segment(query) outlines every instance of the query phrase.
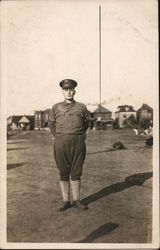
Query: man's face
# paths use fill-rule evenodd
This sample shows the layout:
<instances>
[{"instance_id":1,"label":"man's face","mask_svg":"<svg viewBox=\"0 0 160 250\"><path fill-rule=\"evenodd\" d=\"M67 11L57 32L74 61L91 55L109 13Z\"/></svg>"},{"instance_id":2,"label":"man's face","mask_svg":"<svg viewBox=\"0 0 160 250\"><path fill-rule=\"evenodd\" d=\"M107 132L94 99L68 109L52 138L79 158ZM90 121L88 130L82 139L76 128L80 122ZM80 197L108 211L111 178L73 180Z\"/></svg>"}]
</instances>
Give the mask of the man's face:
<instances>
[{"instance_id":1,"label":"man's face","mask_svg":"<svg viewBox=\"0 0 160 250\"><path fill-rule=\"evenodd\" d=\"M67 89L62 89L63 97L64 95L65 100L73 100L75 93L75 88L69 89L71 88L65 88Z\"/></svg>"}]
</instances>

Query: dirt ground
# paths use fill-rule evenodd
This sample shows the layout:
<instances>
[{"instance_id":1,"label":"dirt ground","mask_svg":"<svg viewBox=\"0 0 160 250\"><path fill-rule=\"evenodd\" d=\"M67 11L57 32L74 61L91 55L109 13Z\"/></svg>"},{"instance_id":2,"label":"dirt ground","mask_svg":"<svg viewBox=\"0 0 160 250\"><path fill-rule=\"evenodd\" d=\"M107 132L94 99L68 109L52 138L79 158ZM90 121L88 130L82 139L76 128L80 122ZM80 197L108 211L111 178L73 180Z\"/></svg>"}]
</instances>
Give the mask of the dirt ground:
<instances>
[{"instance_id":1,"label":"dirt ground","mask_svg":"<svg viewBox=\"0 0 160 250\"><path fill-rule=\"evenodd\" d=\"M8 138L7 149L8 170L7 183L7 238L8 242L65 242L114 243L150 243L152 239L151 235L152 227L152 149L145 147L143 136L136 136L132 130L108 130L106 131L88 131L86 140L87 148L87 154L84 166L82 179L81 198L84 203L88 205L89 209L85 211L79 211L75 208L71 208L64 212L57 212L57 207L61 204L62 198L59 183L59 177L53 155L53 139L49 131L40 131L20 132ZM112 144L116 141L120 141L125 144L126 149L122 150L113 150Z\"/></svg>"}]
</instances>

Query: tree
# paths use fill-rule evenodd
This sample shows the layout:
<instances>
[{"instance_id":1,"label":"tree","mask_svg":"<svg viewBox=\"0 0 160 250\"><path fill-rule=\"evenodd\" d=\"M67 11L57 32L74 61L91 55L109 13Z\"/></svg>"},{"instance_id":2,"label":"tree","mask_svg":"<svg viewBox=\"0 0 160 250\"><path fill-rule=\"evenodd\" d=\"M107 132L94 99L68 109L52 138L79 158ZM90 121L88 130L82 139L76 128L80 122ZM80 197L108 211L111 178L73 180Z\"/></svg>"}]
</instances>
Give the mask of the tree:
<instances>
[{"instance_id":1,"label":"tree","mask_svg":"<svg viewBox=\"0 0 160 250\"><path fill-rule=\"evenodd\" d=\"M131 115L123 121L123 125L125 125L125 127L129 128L133 128L137 126L137 121L134 115L133 114Z\"/></svg>"},{"instance_id":2,"label":"tree","mask_svg":"<svg viewBox=\"0 0 160 250\"><path fill-rule=\"evenodd\" d=\"M115 129L119 129L119 122L117 117L113 122L113 128Z\"/></svg>"},{"instance_id":3,"label":"tree","mask_svg":"<svg viewBox=\"0 0 160 250\"><path fill-rule=\"evenodd\" d=\"M151 120L150 118L144 118L140 120L139 125L140 128L147 129L152 125Z\"/></svg>"},{"instance_id":4,"label":"tree","mask_svg":"<svg viewBox=\"0 0 160 250\"><path fill-rule=\"evenodd\" d=\"M130 111L129 112L135 111L133 107L134 106L128 105L121 105L117 107L120 112Z\"/></svg>"}]
</instances>

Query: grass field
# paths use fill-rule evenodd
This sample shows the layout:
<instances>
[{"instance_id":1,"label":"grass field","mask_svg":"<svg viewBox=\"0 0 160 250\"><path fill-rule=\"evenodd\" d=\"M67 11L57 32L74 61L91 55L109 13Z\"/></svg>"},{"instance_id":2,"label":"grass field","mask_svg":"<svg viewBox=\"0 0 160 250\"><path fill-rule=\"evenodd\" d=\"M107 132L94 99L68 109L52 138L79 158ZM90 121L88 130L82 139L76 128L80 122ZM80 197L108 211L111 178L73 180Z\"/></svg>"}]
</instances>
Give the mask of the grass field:
<instances>
[{"instance_id":1,"label":"grass field","mask_svg":"<svg viewBox=\"0 0 160 250\"><path fill-rule=\"evenodd\" d=\"M151 243L152 220L152 148L145 148L144 137L135 135L131 130L108 130L106 131L88 131L86 140L87 148L87 154L83 170L81 194L81 198L85 204L88 204L89 209L85 211L79 211L74 208L69 209L62 213L56 211L62 200L60 188L58 171L56 167L53 155L53 139L49 131L39 131L21 132L9 137L7 145L7 167L8 171L7 180L7 238L8 242L66 242L113 243ZM125 144L126 149L122 150L113 150L112 146L115 141L120 141Z\"/></svg>"}]
</instances>

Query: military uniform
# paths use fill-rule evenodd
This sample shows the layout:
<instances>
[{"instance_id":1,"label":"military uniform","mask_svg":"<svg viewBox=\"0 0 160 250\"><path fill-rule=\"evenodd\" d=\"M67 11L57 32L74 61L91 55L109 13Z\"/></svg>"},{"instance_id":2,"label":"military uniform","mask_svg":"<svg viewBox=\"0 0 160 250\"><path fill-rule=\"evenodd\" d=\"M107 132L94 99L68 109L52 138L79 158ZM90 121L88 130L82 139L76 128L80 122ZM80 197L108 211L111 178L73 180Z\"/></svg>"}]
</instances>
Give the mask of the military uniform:
<instances>
[{"instance_id":1,"label":"military uniform","mask_svg":"<svg viewBox=\"0 0 160 250\"><path fill-rule=\"evenodd\" d=\"M52 108L50 117L51 127L50 125L51 131L55 138L54 145L54 155L57 167L58 167L60 176L60 184L63 196L64 202L68 202L70 208L70 183L69 181L71 177L71 184L73 196L73 200L76 202L79 201L80 185L80 178L82 174L82 169L86 154L86 146L85 142L86 136L86 131L88 127L88 112L86 107L84 104L77 102L74 99L70 102L65 101L55 104ZM77 85L75 81L66 79L60 83L61 87L69 88L73 88Z\"/></svg>"},{"instance_id":2,"label":"military uniform","mask_svg":"<svg viewBox=\"0 0 160 250\"><path fill-rule=\"evenodd\" d=\"M86 151L86 147L85 143L86 133L85 133L88 127L88 113L85 105L74 101L71 104L65 101L54 105L51 111L51 120L54 124L52 131L55 137L54 152L56 163L60 173L60 180L65 181L69 180L70 174L72 180L79 180L82 173L82 167L84 162Z\"/></svg>"}]
</instances>

